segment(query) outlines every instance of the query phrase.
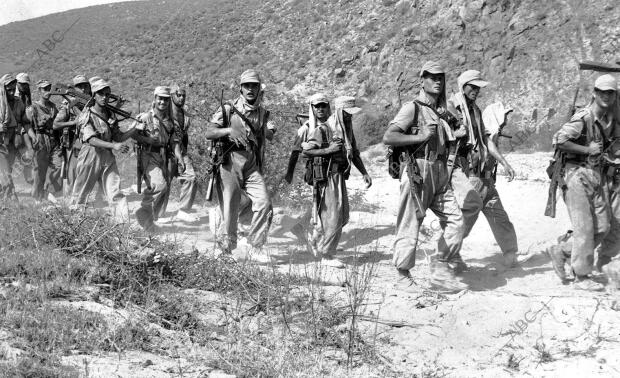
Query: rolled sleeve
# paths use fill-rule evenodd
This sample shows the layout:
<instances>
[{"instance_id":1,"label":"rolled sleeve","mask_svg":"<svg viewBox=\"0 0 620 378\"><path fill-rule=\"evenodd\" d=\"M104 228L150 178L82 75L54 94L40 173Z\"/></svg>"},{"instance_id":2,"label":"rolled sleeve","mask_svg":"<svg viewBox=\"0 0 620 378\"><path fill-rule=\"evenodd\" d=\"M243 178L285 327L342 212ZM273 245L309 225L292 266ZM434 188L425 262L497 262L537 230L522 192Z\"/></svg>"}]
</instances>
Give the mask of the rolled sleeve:
<instances>
[{"instance_id":1,"label":"rolled sleeve","mask_svg":"<svg viewBox=\"0 0 620 378\"><path fill-rule=\"evenodd\" d=\"M68 108L64 106L63 105L59 111L54 120L54 122L65 122L69 121L70 117L70 113Z\"/></svg>"},{"instance_id":2,"label":"rolled sleeve","mask_svg":"<svg viewBox=\"0 0 620 378\"><path fill-rule=\"evenodd\" d=\"M307 140L309 127L307 124L303 124L297 131L297 135L295 139L293 147L293 151L302 151L303 149L301 144Z\"/></svg>"},{"instance_id":3,"label":"rolled sleeve","mask_svg":"<svg viewBox=\"0 0 620 378\"><path fill-rule=\"evenodd\" d=\"M211 118L210 123L214 124L221 128L222 126L223 128L223 114L222 109L220 106L216 112L215 112Z\"/></svg>"},{"instance_id":4,"label":"rolled sleeve","mask_svg":"<svg viewBox=\"0 0 620 378\"><path fill-rule=\"evenodd\" d=\"M389 124L389 126L395 125L396 126L406 133L410 130L414 123L415 110L416 106L414 102L408 102L403 105L397 114L394 118Z\"/></svg>"},{"instance_id":5,"label":"rolled sleeve","mask_svg":"<svg viewBox=\"0 0 620 378\"><path fill-rule=\"evenodd\" d=\"M88 142L90 138L99 136L98 135L98 134L91 122L88 122L88 123L84 125L81 131L82 138L82 142L84 143Z\"/></svg>"},{"instance_id":6,"label":"rolled sleeve","mask_svg":"<svg viewBox=\"0 0 620 378\"><path fill-rule=\"evenodd\" d=\"M578 139L581 135L584 125L583 121L580 119L578 120L573 120L563 125L556 133L553 138L553 146L560 145L568 141L573 141Z\"/></svg>"}]
</instances>

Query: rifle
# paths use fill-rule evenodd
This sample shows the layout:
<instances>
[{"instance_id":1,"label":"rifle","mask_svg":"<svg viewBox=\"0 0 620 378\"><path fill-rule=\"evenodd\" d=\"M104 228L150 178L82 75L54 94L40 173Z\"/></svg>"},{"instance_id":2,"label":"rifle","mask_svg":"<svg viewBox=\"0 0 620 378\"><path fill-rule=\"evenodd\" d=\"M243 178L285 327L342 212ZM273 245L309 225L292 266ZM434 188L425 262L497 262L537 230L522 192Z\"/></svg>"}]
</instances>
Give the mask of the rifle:
<instances>
[{"instance_id":1,"label":"rifle","mask_svg":"<svg viewBox=\"0 0 620 378\"><path fill-rule=\"evenodd\" d=\"M579 70L590 70L600 72L620 72L620 62L612 63L605 63L593 61L584 61L579 63Z\"/></svg>"},{"instance_id":2,"label":"rifle","mask_svg":"<svg viewBox=\"0 0 620 378\"><path fill-rule=\"evenodd\" d=\"M219 174L219 169L224 160L223 142L219 140L210 141L211 145L208 149L208 155L211 161L211 164L207 171L210 176L207 185L206 201L212 201L213 197L213 192L216 181ZM228 121L223 99L224 91L222 88L220 99L220 107L222 114L222 123L223 127L227 127Z\"/></svg>"},{"instance_id":3,"label":"rifle","mask_svg":"<svg viewBox=\"0 0 620 378\"><path fill-rule=\"evenodd\" d=\"M136 190L138 194L141 194L142 182L144 174L142 164L142 155L143 149L141 144L135 142L134 146L136 154L136 175L137 177ZM140 101L138 101L138 113L140 113Z\"/></svg>"},{"instance_id":4,"label":"rifle","mask_svg":"<svg viewBox=\"0 0 620 378\"><path fill-rule=\"evenodd\" d=\"M548 198L545 209L544 215L554 219L556 215L557 191L558 187L563 188L567 187L564 178L565 154L557 148L551 161L547 169L547 173L551 180L548 194ZM575 107L579 92L579 86L575 92L572 104L569 108L568 114L566 122L570 121L575 111Z\"/></svg>"}]
</instances>

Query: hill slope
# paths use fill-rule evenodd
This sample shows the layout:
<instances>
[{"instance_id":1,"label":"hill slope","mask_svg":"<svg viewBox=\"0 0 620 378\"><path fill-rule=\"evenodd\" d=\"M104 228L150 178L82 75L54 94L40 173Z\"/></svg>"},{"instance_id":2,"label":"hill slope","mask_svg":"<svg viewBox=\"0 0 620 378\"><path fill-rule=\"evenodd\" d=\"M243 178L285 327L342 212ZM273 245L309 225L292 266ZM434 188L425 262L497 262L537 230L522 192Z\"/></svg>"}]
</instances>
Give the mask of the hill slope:
<instances>
[{"instance_id":1,"label":"hill slope","mask_svg":"<svg viewBox=\"0 0 620 378\"><path fill-rule=\"evenodd\" d=\"M482 94L481 103L504 100L516 109L515 118L522 129L537 120L537 114L563 114L579 81L577 62L582 59L611 60L617 57L618 17L611 0L592 3L582 1L483 0L383 1L281 1L168 0L112 4L81 9L11 24L0 27L0 70L16 72L30 68L33 78L49 77L68 81L76 72L109 77L115 88L131 98L149 99L152 88L161 83L178 81L192 86L191 102L212 101L213 83L223 83L230 89L241 71L249 67L259 68L269 86L268 97L273 101L286 94L302 97L319 89L332 94L356 94L366 102L367 116L374 120L391 117L399 106L399 90L403 99L410 98L416 91L416 71L426 59L441 60L450 69L449 82L453 88L459 73L466 69L480 69L493 84ZM524 142L533 147L548 146L548 133L561 122L557 117L548 124L535 127L540 137ZM586 72L582 85L591 83L592 75Z\"/></svg>"}]
</instances>

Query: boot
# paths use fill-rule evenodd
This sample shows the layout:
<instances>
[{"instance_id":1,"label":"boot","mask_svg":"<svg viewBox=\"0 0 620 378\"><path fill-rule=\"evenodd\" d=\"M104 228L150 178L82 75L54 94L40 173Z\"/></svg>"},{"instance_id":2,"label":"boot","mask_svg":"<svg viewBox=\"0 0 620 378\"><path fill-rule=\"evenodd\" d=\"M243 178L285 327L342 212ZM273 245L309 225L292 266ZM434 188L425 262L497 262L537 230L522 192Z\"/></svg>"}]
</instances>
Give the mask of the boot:
<instances>
[{"instance_id":1,"label":"boot","mask_svg":"<svg viewBox=\"0 0 620 378\"><path fill-rule=\"evenodd\" d=\"M563 283L567 280L567 277L565 267L566 258L562 250L557 245L553 245L546 250L547 254L550 259L556 275L560 278Z\"/></svg>"},{"instance_id":2,"label":"boot","mask_svg":"<svg viewBox=\"0 0 620 378\"><path fill-rule=\"evenodd\" d=\"M463 290L467 289L467 285L459 281L452 270L449 266L447 262L436 261L432 261L430 265L431 277L431 282L433 285L441 290L444 290L450 292L459 292Z\"/></svg>"}]
</instances>

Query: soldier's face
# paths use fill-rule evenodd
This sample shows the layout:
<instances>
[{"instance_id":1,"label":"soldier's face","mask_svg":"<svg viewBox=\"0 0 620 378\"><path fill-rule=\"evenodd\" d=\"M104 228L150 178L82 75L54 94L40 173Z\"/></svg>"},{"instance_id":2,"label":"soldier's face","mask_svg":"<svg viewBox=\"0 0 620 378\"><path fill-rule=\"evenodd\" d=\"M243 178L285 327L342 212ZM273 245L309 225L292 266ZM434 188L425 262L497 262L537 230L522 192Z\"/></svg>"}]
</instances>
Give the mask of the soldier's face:
<instances>
[{"instance_id":1,"label":"soldier's face","mask_svg":"<svg viewBox=\"0 0 620 378\"><path fill-rule=\"evenodd\" d=\"M172 94L172 100L176 106L183 107L186 99L186 95L185 91L178 91Z\"/></svg>"},{"instance_id":2,"label":"soldier's face","mask_svg":"<svg viewBox=\"0 0 620 378\"><path fill-rule=\"evenodd\" d=\"M594 98L597 105L604 109L609 109L615 104L617 92L613 90L604 90L594 89Z\"/></svg>"},{"instance_id":3,"label":"soldier's face","mask_svg":"<svg viewBox=\"0 0 620 378\"><path fill-rule=\"evenodd\" d=\"M156 96L155 103L157 109L161 111L165 111L168 108L170 99L169 97Z\"/></svg>"},{"instance_id":4,"label":"soldier's face","mask_svg":"<svg viewBox=\"0 0 620 378\"><path fill-rule=\"evenodd\" d=\"M471 101L475 101L476 100L478 96L480 91L480 87L474 85L468 84L466 84L463 88L463 93L465 97Z\"/></svg>"},{"instance_id":5,"label":"soldier's face","mask_svg":"<svg viewBox=\"0 0 620 378\"><path fill-rule=\"evenodd\" d=\"M106 87L98 91L94 94L95 101L99 106L103 107L107 105L108 103L109 96L111 92L110 87Z\"/></svg>"},{"instance_id":6,"label":"soldier's face","mask_svg":"<svg viewBox=\"0 0 620 378\"><path fill-rule=\"evenodd\" d=\"M39 88L39 92L42 98L46 100L49 100L50 97L51 85L50 85L43 87Z\"/></svg>"},{"instance_id":7,"label":"soldier's face","mask_svg":"<svg viewBox=\"0 0 620 378\"><path fill-rule=\"evenodd\" d=\"M14 81L4 86L5 88L6 93L9 98L11 98L15 95L16 87L16 81Z\"/></svg>"},{"instance_id":8,"label":"soldier's face","mask_svg":"<svg viewBox=\"0 0 620 378\"><path fill-rule=\"evenodd\" d=\"M241 84L241 93L244 98L249 102L253 102L257 99L260 88L260 84L258 83L243 83L245 84Z\"/></svg>"},{"instance_id":9,"label":"soldier's face","mask_svg":"<svg viewBox=\"0 0 620 378\"><path fill-rule=\"evenodd\" d=\"M74 86L80 92L84 94L90 95L91 93L90 84L86 83L81 83Z\"/></svg>"},{"instance_id":10,"label":"soldier's face","mask_svg":"<svg viewBox=\"0 0 620 378\"><path fill-rule=\"evenodd\" d=\"M324 121L327 117L328 116L329 104L327 103L320 103L313 105L314 112L316 117L320 120Z\"/></svg>"},{"instance_id":11,"label":"soldier's face","mask_svg":"<svg viewBox=\"0 0 620 378\"><path fill-rule=\"evenodd\" d=\"M438 95L442 93L443 91L445 78L444 74L434 74L426 72L422 78L423 89L426 93Z\"/></svg>"},{"instance_id":12,"label":"soldier's face","mask_svg":"<svg viewBox=\"0 0 620 378\"><path fill-rule=\"evenodd\" d=\"M18 81L17 85L17 89L18 87L20 93L29 94L30 92L30 87L28 83L19 83Z\"/></svg>"}]
</instances>

